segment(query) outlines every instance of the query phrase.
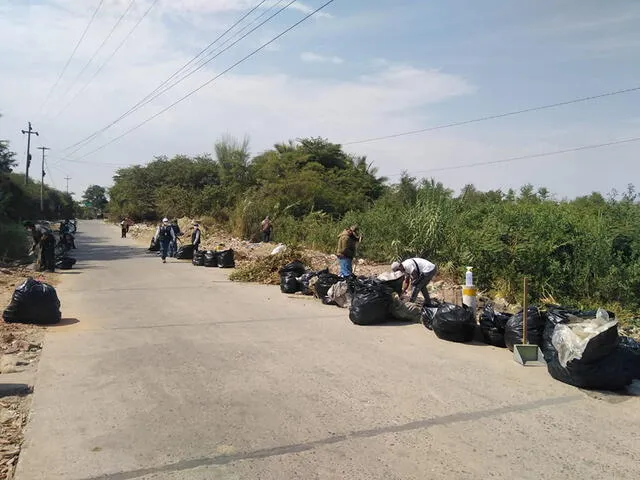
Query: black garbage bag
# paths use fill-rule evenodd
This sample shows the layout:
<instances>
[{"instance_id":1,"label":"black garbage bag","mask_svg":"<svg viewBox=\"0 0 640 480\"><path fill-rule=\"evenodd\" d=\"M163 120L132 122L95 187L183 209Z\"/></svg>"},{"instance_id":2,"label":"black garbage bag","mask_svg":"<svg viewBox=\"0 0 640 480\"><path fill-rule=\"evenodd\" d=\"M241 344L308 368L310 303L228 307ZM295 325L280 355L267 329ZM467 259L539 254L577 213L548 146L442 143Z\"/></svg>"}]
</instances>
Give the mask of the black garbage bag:
<instances>
[{"instance_id":1,"label":"black garbage bag","mask_svg":"<svg viewBox=\"0 0 640 480\"><path fill-rule=\"evenodd\" d=\"M304 264L300 261L296 260L284 266L279 270L279 275L283 275L287 273L292 273L296 274L296 277L300 277L306 272L306 268Z\"/></svg>"},{"instance_id":2,"label":"black garbage bag","mask_svg":"<svg viewBox=\"0 0 640 480\"><path fill-rule=\"evenodd\" d=\"M223 268L235 268L234 252L232 249L217 252L218 267Z\"/></svg>"},{"instance_id":3,"label":"black garbage bag","mask_svg":"<svg viewBox=\"0 0 640 480\"><path fill-rule=\"evenodd\" d=\"M154 239L152 239L149 246L148 251L152 252L156 252L160 251L160 243Z\"/></svg>"},{"instance_id":4,"label":"black garbage bag","mask_svg":"<svg viewBox=\"0 0 640 480\"><path fill-rule=\"evenodd\" d=\"M204 266L205 258L205 252L201 251L197 251L199 252L195 252L192 260L192 264L195 266Z\"/></svg>"},{"instance_id":5,"label":"black garbage bag","mask_svg":"<svg viewBox=\"0 0 640 480\"><path fill-rule=\"evenodd\" d=\"M16 288L13 294L11 302L7 308L3 311L3 318L4 322L19 323L46 324L54 324L59 323L61 319L60 304L55 288L45 283L36 281L32 278L29 278Z\"/></svg>"},{"instance_id":6,"label":"black garbage bag","mask_svg":"<svg viewBox=\"0 0 640 480\"><path fill-rule=\"evenodd\" d=\"M624 351L628 358L631 366L631 370L634 379L640 380L640 342L637 341L629 337L623 336L619 336L619 342L618 347Z\"/></svg>"},{"instance_id":7,"label":"black garbage bag","mask_svg":"<svg viewBox=\"0 0 640 480\"><path fill-rule=\"evenodd\" d=\"M63 270L72 269L73 265L75 265L77 261L75 258L69 257L61 257L57 259L56 264L56 268Z\"/></svg>"},{"instance_id":8,"label":"black garbage bag","mask_svg":"<svg viewBox=\"0 0 640 480\"><path fill-rule=\"evenodd\" d=\"M429 304L423 304L421 311L421 321L424 326L429 330L433 330L433 319L437 311L441 304L438 300L432 299Z\"/></svg>"},{"instance_id":9,"label":"black garbage bag","mask_svg":"<svg viewBox=\"0 0 640 480\"><path fill-rule=\"evenodd\" d=\"M506 325L511 316L510 314L495 311L493 304L490 303L486 305L481 313L479 321L482 336L485 342L490 345L502 348L506 348L505 339L505 331Z\"/></svg>"},{"instance_id":10,"label":"black garbage bag","mask_svg":"<svg viewBox=\"0 0 640 480\"><path fill-rule=\"evenodd\" d=\"M320 299L324 299L327 295L330 288L336 283L344 279L336 274L327 273L322 274L318 275L318 279L315 285L315 296Z\"/></svg>"},{"instance_id":11,"label":"black garbage bag","mask_svg":"<svg viewBox=\"0 0 640 480\"><path fill-rule=\"evenodd\" d=\"M399 295L403 292L402 291L404 281L404 277L399 277L399 278L392 280L380 280L381 283L386 286Z\"/></svg>"},{"instance_id":12,"label":"black garbage bag","mask_svg":"<svg viewBox=\"0 0 640 480\"><path fill-rule=\"evenodd\" d=\"M448 303L444 303L436 310L432 323L432 328L437 337L444 340L463 343L472 341L475 335L476 323L472 310L465 305L460 306Z\"/></svg>"},{"instance_id":13,"label":"black garbage bag","mask_svg":"<svg viewBox=\"0 0 640 480\"><path fill-rule=\"evenodd\" d=\"M527 343L540 346L542 342L546 321L546 314L536 307L532 306L527 309ZM523 313L522 311L517 314L512 316L507 322L504 335L507 348L512 352L515 344L522 344L523 328Z\"/></svg>"},{"instance_id":14,"label":"black garbage bag","mask_svg":"<svg viewBox=\"0 0 640 480\"><path fill-rule=\"evenodd\" d=\"M292 294L300 291L300 283L297 278L295 272L287 272L282 274L280 278L281 279L280 284L281 293Z\"/></svg>"},{"instance_id":15,"label":"black garbage bag","mask_svg":"<svg viewBox=\"0 0 640 480\"><path fill-rule=\"evenodd\" d=\"M313 290L309 286L311 279L320 275L328 273L328 268L320 271L310 271L302 274L300 280L300 290L303 295L312 295L314 294Z\"/></svg>"},{"instance_id":16,"label":"black garbage bag","mask_svg":"<svg viewBox=\"0 0 640 480\"><path fill-rule=\"evenodd\" d=\"M581 360L571 360L565 368L560 363L557 352L550 354L547 366L549 374L555 379L564 383L585 389L618 391L623 389L638 377L638 364L633 361L636 355L623 345L619 345L608 355L594 362L585 362Z\"/></svg>"},{"instance_id":17,"label":"black garbage bag","mask_svg":"<svg viewBox=\"0 0 640 480\"><path fill-rule=\"evenodd\" d=\"M180 246L178 249L176 253L175 258L183 260L189 260L193 258L194 252L194 246L190 244Z\"/></svg>"},{"instance_id":18,"label":"black garbage bag","mask_svg":"<svg viewBox=\"0 0 640 480\"><path fill-rule=\"evenodd\" d=\"M361 325L371 325L383 323L390 319L390 310L392 302L392 295L393 291L387 286L379 284L357 286L355 290L351 302L349 317L354 324Z\"/></svg>"},{"instance_id":19,"label":"black garbage bag","mask_svg":"<svg viewBox=\"0 0 640 480\"><path fill-rule=\"evenodd\" d=\"M206 267L218 267L218 260L216 252L212 251L205 251L204 254L204 260L203 265Z\"/></svg>"}]
</instances>

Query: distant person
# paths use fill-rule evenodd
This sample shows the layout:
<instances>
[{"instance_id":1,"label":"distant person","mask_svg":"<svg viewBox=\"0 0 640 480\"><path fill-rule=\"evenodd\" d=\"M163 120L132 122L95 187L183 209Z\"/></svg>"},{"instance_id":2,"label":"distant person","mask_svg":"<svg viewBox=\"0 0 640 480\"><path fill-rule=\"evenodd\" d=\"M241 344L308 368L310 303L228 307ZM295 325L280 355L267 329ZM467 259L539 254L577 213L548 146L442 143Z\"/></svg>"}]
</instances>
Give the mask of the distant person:
<instances>
[{"instance_id":1,"label":"distant person","mask_svg":"<svg viewBox=\"0 0 640 480\"><path fill-rule=\"evenodd\" d=\"M177 252L178 247L177 246L178 238L183 235L177 222L178 221L174 221L170 223L173 230L174 237L170 244L169 249L169 257L175 257Z\"/></svg>"},{"instance_id":2,"label":"distant person","mask_svg":"<svg viewBox=\"0 0 640 480\"><path fill-rule=\"evenodd\" d=\"M425 259L416 257L405 260L402 262L395 262L390 266L394 272L402 272L405 276L405 284L403 288L403 296L411 285L413 289L410 299L411 302L415 302L419 292L423 295L425 304L430 304L430 299L427 287L428 283L433 279L437 272L437 266Z\"/></svg>"},{"instance_id":3,"label":"distant person","mask_svg":"<svg viewBox=\"0 0 640 480\"><path fill-rule=\"evenodd\" d=\"M32 222L25 222L24 225L27 230L31 233L33 241L33 245L32 249L36 255L36 262L35 266L37 271L46 271L55 272L55 245L56 243L54 233L47 226L40 224L35 224Z\"/></svg>"},{"instance_id":4,"label":"distant person","mask_svg":"<svg viewBox=\"0 0 640 480\"><path fill-rule=\"evenodd\" d=\"M271 242L271 237L272 233L273 225L269 217L270 216L266 216L262 222L261 225L262 238L262 242L267 243Z\"/></svg>"},{"instance_id":5,"label":"distant person","mask_svg":"<svg viewBox=\"0 0 640 480\"><path fill-rule=\"evenodd\" d=\"M171 243L176 239L173 226L169 222L168 218L163 218L162 223L158 228L154 236L154 241L159 242L162 261L164 263L166 263L166 259L169 248Z\"/></svg>"},{"instance_id":6,"label":"distant person","mask_svg":"<svg viewBox=\"0 0 640 480\"><path fill-rule=\"evenodd\" d=\"M192 242L194 252L197 252L199 248L201 241L201 232L199 228L199 224L194 222L193 225L193 231L191 235L191 244Z\"/></svg>"},{"instance_id":7,"label":"distant person","mask_svg":"<svg viewBox=\"0 0 640 480\"><path fill-rule=\"evenodd\" d=\"M128 225L126 220L122 220L120 223L121 229L121 238L126 238L128 230Z\"/></svg>"},{"instance_id":8,"label":"distant person","mask_svg":"<svg viewBox=\"0 0 640 480\"><path fill-rule=\"evenodd\" d=\"M348 277L352 275L353 271L353 260L356 255L357 244L361 241L361 237L359 234L359 228L357 225L353 225L341 232L338 238L337 256L339 260L340 270L339 276L344 277Z\"/></svg>"}]
</instances>

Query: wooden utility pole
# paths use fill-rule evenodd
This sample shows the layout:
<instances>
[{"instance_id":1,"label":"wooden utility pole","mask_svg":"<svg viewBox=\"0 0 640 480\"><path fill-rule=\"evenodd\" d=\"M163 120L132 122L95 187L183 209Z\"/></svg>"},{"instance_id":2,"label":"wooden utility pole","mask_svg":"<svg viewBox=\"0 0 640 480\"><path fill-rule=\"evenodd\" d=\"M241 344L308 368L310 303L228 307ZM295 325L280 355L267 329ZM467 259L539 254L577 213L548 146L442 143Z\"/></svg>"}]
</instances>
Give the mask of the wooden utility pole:
<instances>
[{"instance_id":1,"label":"wooden utility pole","mask_svg":"<svg viewBox=\"0 0 640 480\"><path fill-rule=\"evenodd\" d=\"M42 151L41 179L40 196L40 205L41 213L44 212L44 205L43 200L44 188L45 166L45 151L47 150L51 150L49 149L51 148L42 146L37 148Z\"/></svg>"},{"instance_id":2,"label":"wooden utility pole","mask_svg":"<svg viewBox=\"0 0 640 480\"><path fill-rule=\"evenodd\" d=\"M65 176L66 184L66 193L69 194L69 180L72 178L68 176L66 178Z\"/></svg>"},{"instance_id":3,"label":"wooden utility pole","mask_svg":"<svg viewBox=\"0 0 640 480\"><path fill-rule=\"evenodd\" d=\"M29 177L29 169L31 161L30 147L30 143L31 135L34 134L39 137L39 133L33 130L32 127L31 122L28 122L28 130L21 130L23 134L28 134L27 155L26 168L25 181L25 185L29 184L28 183Z\"/></svg>"}]
</instances>

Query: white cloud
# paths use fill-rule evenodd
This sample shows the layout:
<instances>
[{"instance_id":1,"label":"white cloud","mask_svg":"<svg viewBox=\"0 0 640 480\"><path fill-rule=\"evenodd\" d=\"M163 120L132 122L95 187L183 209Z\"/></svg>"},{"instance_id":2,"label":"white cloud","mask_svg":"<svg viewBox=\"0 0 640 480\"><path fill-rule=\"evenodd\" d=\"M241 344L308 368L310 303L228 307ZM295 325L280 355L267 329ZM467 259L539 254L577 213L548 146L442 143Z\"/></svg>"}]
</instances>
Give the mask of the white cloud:
<instances>
[{"instance_id":1,"label":"white cloud","mask_svg":"<svg viewBox=\"0 0 640 480\"><path fill-rule=\"evenodd\" d=\"M301 60L305 62L312 63L326 63L341 64L345 62L341 57L335 56L325 56L311 52L303 52L300 56Z\"/></svg>"}]
</instances>

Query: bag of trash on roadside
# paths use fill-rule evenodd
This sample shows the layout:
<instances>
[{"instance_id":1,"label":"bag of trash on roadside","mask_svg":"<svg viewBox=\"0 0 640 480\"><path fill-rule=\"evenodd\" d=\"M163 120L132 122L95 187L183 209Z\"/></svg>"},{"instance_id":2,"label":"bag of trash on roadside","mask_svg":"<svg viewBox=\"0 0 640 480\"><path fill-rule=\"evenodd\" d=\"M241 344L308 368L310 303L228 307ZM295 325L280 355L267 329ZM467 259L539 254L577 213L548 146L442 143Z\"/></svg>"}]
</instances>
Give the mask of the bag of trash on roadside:
<instances>
[{"instance_id":1,"label":"bag of trash on roadside","mask_svg":"<svg viewBox=\"0 0 640 480\"><path fill-rule=\"evenodd\" d=\"M328 273L328 268L320 271L310 271L303 274L300 279L300 283L301 291L303 295L314 295L314 289L311 285L312 279L322 274Z\"/></svg>"},{"instance_id":2,"label":"bag of trash on roadside","mask_svg":"<svg viewBox=\"0 0 640 480\"><path fill-rule=\"evenodd\" d=\"M298 277L302 276L306 271L306 266L301 262L296 260L285 265L280 269L278 273L282 275L286 273L294 273Z\"/></svg>"},{"instance_id":3,"label":"bag of trash on roadside","mask_svg":"<svg viewBox=\"0 0 640 480\"><path fill-rule=\"evenodd\" d=\"M54 287L43 282L36 281L32 278L29 278L16 288L13 294L11 302L3 312L3 318L5 322L12 323L53 324L59 323L61 319L60 304L56 291Z\"/></svg>"},{"instance_id":4,"label":"bag of trash on roadside","mask_svg":"<svg viewBox=\"0 0 640 480\"><path fill-rule=\"evenodd\" d=\"M295 293L300 291L300 284L297 278L296 273L292 272L287 272L280 275L280 288L282 293L291 294Z\"/></svg>"},{"instance_id":5,"label":"bag of trash on roadside","mask_svg":"<svg viewBox=\"0 0 640 480\"><path fill-rule=\"evenodd\" d=\"M222 251L218 251L217 254L218 268L235 268L234 251L231 249Z\"/></svg>"},{"instance_id":6,"label":"bag of trash on roadside","mask_svg":"<svg viewBox=\"0 0 640 480\"><path fill-rule=\"evenodd\" d=\"M193 258L194 250L194 246L190 244L186 244L188 245L183 245L179 247L176 253L175 258L183 260L190 260Z\"/></svg>"},{"instance_id":7,"label":"bag of trash on roadside","mask_svg":"<svg viewBox=\"0 0 640 480\"><path fill-rule=\"evenodd\" d=\"M527 344L541 345L546 322L546 315L536 307L532 306L527 308ZM522 311L508 319L505 329L505 344L510 351L513 351L515 344L522 344L523 336L523 313Z\"/></svg>"},{"instance_id":8,"label":"bag of trash on roadside","mask_svg":"<svg viewBox=\"0 0 640 480\"><path fill-rule=\"evenodd\" d=\"M160 251L160 243L153 238L152 237L148 251L152 252L156 252Z\"/></svg>"},{"instance_id":9,"label":"bag of trash on roadside","mask_svg":"<svg viewBox=\"0 0 640 480\"><path fill-rule=\"evenodd\" d=\"M320 299L324 299L326 297L331 286L340 281L344 279L337 275L329 273L324 273L317 276L317 280L314 286L315 290L315 296Z\"/></svg>"},{"instance_id":10,"label":"bag of trash on roadside","mask_svg":"<svg viewBox=\"0 0 640 480\"><path fill-rule=\"evenodd\" d=\"M218 260L217 253L213 251L209 250L204 252L204 259L203 266L211 268L214 267L218 267Z\"/></svg>"},{"instance_id":11,"label":"bag of trash on roadside","mask_svg":"<svg viewBox=\"0 0 640 480\"><path fill-rule=\"evenodd\" d=\"M351 295L349 287L347 281L339 281L330 287L326 296L327 304L335 305L341 308L348 308L351 303Z\"/></svg>"},{"instance_id":12,"label":"bag of trash on roadside","mask_svg":"<svg viewBox=\"0 0 640 480\"><path fill-rule=\"evenodd\" d=\"M618 336L616 320L611 318L605 310L600 309L590 318L582 318L573 314L586 315L593 312L585 312L565 310L553 309L551 313L552 321L556 322L551 335L551 344L546 346L545 357L549 374L557 380L580 388L602 390L621 390L632 382L634 378L638 378L640 357L634 350L635 345L624 337L624 341ZM545 337L548 337L549 329L545 329Z\"/></svg>"},{"instance_id":13,"label":"bag of trash on roadside","mask_svg":"<svg viewBox=\"0 0 640 480\"><path fill-rule=\"evenodd\" d=\"M429 304L423 304L421 311L421 321L424 326L429 330L433 330L432 325L434 316L437 311L437 309L441 306L441 302L432 298Z\"/></svg>"},{"instance_id":14,"label":"bag of trash on roadside","mask_svg":"<svg viewBox=\"0 0 640 480\"><path fill-rule=\"evenodd\" d=\"M399 295L402 293L402 289L404 281L404 273L397 271L399 272L385 272L379 275L378 275L377 279L389 287L395 292Z\"/></svg>"},{"instance_id":15,"label":"bag of trash on roadside","mask_svg":"<svg viewBox=\"0 0 640 480\"><path fill-rule=\"evenodd\" d=\"M505 348L505 329L508 321L512 315L505 313L495 311L493 304L489 303L484 308L480 315L479 322L483 339L487 344L498 347Z\"/></svg>"},{"instance_id":16,"label":"bag of trash on roadside","mask_svg":"<svg viewBox=\"0 0 640 480\"><path fill-rule=\"evenodd\" d=\"M192 260L192 264L195 266L204 266L205 258L205 252L201 251L197 251L199 252L195 252Z\"/></svg>"},{"instance_id":17,"label":"bag of trash on roadside","mask_svg":"<svg viewBox=\"0 0 640 480\"><path fill-rule=\"evenodd\" d=\"M631 365L631 372L635 380L640 380L640 343L632 338L625 336L620 336L619 341L618 348L624 351L628 358Z\"/></svg>"},{"instance_id":18,"label":"bag of trash on roadside","mask_svg":"<svg viewBox=\"0 0 640 480\"><path fill-rule=\"evenodd\" d=\"M437 310L434 316L432 324L432 328L437 337L444 340L455 342L466 343L472 341L475 335L476 323L472 310L465 305L460 306L448 303L443 303Z\"/></svg>"},{"instance_id":19,"label":"bag of trash on roadside","mask_svg":"<svg viewBox=\"0 0 640 480\"><path fill-rule=\"evenodd\" d=\"M421 323L421 308L415 303L407 301L406 302L401 299L398 293L394 290L392 294L392 301L390 311L392 317L397 320L417 323ZM383 284L389 287L388 282L383 282Z\"/></svg>"},{"instance_id":20,"label":"bag of trash on roadside","mask_svg":"<svg viewBox=\"0 0 640 480\"><path fill-rule=\"evenodd\" d=\"M73 269L72 268L77 262L78 261L74 258L70 257L61 257L57 259L56 264L56 268L63 270Z\"/></svg>"},{"instance_id":21,"label":"bag of trash on roadside","mask_svg":"<svg viewBox=\"0 0 640 480\"><path fill-rule=\"evenodd\" d=\"M350 307L349 318L354 324L361 325L371 325L383 323L389 320L392 300L392 290L388 287L379 283L367 285L357 285L354 291Z\"/></svg>"}]
</instances>

